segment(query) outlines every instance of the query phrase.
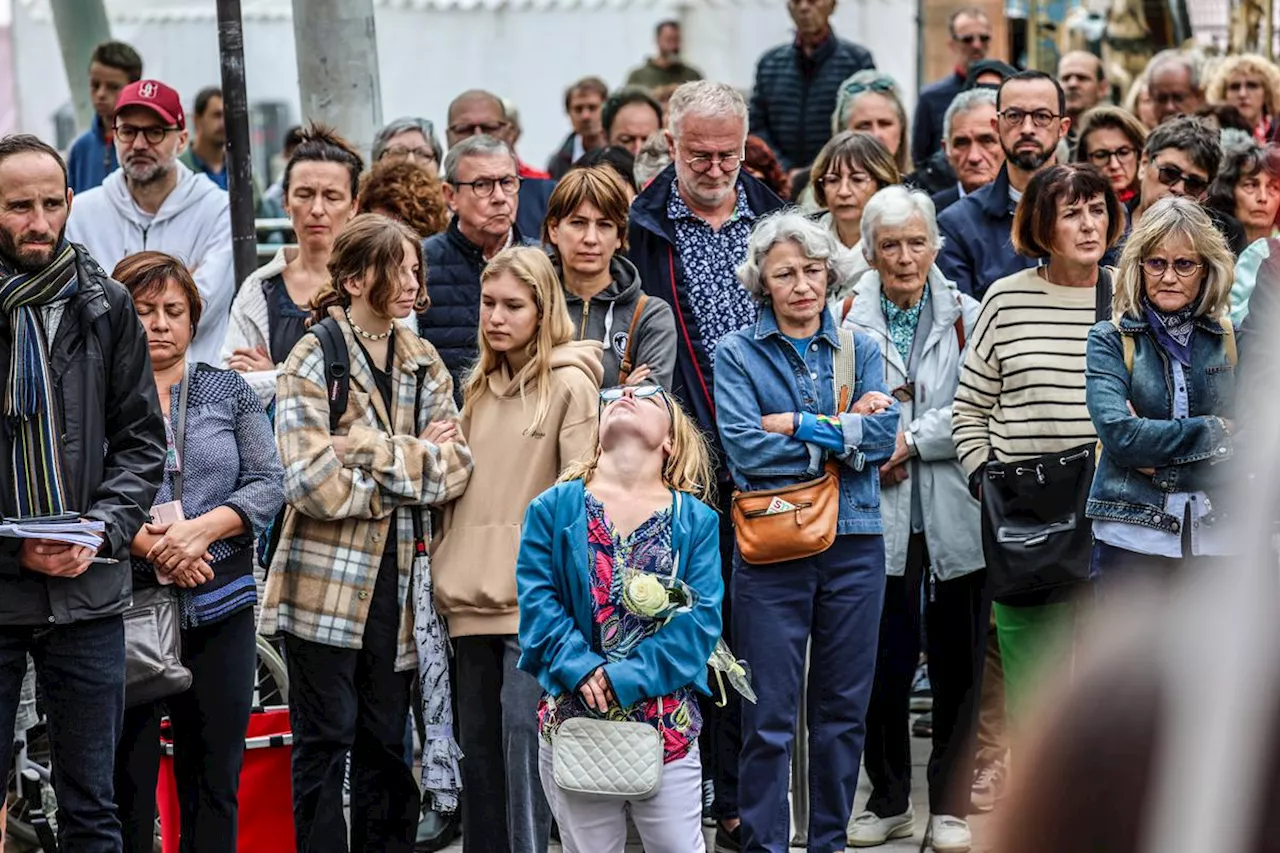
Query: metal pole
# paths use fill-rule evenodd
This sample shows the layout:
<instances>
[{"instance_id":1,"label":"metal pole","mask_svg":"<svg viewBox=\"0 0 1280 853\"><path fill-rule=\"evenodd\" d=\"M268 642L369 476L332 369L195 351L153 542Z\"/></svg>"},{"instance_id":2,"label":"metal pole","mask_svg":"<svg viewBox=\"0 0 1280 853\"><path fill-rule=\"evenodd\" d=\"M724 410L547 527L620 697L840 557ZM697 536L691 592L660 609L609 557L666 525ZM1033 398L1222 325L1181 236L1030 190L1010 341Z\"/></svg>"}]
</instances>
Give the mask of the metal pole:
<instances>
[{"instance_id":1,"label":"metal pole","mask_svg":"<svg viewBox=\"0 0 1280 853\"><path fill-rule=\"evenodd\" d=\"M1269 61L1275 61L1275 46L1274 41L1275 29L1275 4L1276 0L1263 0L1266 4L1265 27L1265 31L1266 45L1265 54Z\"/></svg>"},{"instance_id":2,"label":"metal pole","mask_svg":"<svg viewBox=\"0 0 1280 853\"><path fill-rule=\"evenodd\" d=\"M1027 7L1026 40L1026 53L1027 59L1026 66L1027 70L1038 70L1040 54L1040 24L1041 5L1039 0L1029 0Z\"/></svg>"},{"instance_id":3,"label":"metal pole","mask_svg":"<svg viewBox=\"0 0 1280 853\"><path fill-rule=\"evenodd\" d=\"M87 83L88 69L92 54L97 45L111 39L110 28L103 0L49 0L65 69L75 109L77 123L80 128L88 127L92 121L94 113Z\"/></svg>"},{"instance_id":4,"label":"metal pole","mask_svg":"<svg viewBox=\"0 0 1280 853\"><path fill-rule=\"evenodd\" d=\"M314 120L333 126L367 155L371 149L373 137L382 122L380 84L372 0L293 0L292 9L303 120Z\"/></svg>"},{"instance_id":5,"label":"metal pole","mask_svg":"<svg viewBox=\"0 0 1280 853\"><path fill-rule=\"evenodd\" d=\"M226 157L233 239L233 249L236 283L243 282L257 267L256 238L248 107L244 68L243 31L240 0L217 0L217 11L221 75L227 145Z\"/></svg>"}]
</instances>

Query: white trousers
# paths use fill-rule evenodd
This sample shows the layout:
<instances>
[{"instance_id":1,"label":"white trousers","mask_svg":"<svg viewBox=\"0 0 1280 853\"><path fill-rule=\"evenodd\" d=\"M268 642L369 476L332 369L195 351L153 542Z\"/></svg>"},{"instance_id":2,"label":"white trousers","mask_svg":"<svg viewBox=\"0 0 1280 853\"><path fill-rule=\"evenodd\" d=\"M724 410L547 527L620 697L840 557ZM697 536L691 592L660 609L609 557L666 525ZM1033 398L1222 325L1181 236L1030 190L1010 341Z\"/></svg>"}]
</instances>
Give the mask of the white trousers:
<instances>
[{"instance_id":1,"label":"white trousers","mask_svg":"<svg viewBox=\"0 0 1280 853\"><path fill-rule=\"evenodd\" d=\"M554 782L551 747L543 741L540 748L539 767L542 784L560 831L564 853L623 853L627 838L626 815L628 811L640 834L646 853L705 853L705 838L702 827L702 772L698 748L695 744L687 756L664 766L662 783L657 794L650 799L634 802L589 798L563 791Z\"/></svg>"}]
</instances>

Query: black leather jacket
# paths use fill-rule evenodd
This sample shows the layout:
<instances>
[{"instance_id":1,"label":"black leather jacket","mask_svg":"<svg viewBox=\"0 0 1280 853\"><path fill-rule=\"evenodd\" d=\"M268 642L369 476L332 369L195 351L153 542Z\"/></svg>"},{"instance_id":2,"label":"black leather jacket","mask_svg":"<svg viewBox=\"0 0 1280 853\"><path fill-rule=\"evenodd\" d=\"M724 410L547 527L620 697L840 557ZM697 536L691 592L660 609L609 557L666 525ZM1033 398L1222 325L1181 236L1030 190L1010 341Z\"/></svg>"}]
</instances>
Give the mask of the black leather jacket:
<instances>
[{"instance_id":1,"label":"black leather jacket","mask_svg":"<svg viewBox=\"0 0 1280 853\"><path fill-rule=\"evenodd\" d=\"M107 540L101 555L117 558L117 564L95 564L77 578L53 578L18 567L19 540L0 539L0 625L66 624L118 614L129 606L132 594L129 544L145 521L163 473L166 450L165 430L154 383L146 335L126 290L108 277L82 246L75 245L80 289L69 301L50 348L51 375L61 423L64 470L72 510L105 523ZM6 428L0 430L0 509L6 517L17 513L13 489L11 436ZM0 364L8 369L12 339L8 316L0 315Z\"/></svg>"}]
</instances>

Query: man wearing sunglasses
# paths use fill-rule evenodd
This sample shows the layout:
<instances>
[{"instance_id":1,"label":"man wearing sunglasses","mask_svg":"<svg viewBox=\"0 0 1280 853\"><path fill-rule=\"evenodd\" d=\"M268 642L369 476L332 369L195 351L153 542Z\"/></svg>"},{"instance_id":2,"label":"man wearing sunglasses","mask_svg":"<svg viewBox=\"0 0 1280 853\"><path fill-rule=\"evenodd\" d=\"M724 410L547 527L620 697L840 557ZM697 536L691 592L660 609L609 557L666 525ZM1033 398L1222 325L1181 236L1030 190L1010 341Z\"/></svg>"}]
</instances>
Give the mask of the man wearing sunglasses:
<instances>
[{"instance_id":1,"label":"man wearing sunglasses","mask_svg":"<svg viewBox=\"0 0 1280 853\"><path fill-rule=\"evenodd\" d=\"M114 144L121 168L108 176L101 185L78 196L67 226L67 238L82 245L108 271L128 255L145 250L161 251L180 259L192 272L204 305L200 324L189 350L191 360L219 364L235 287L228 193L178 160L188 142L186 118L178 92L158 80L144 79L126 86L119 96L113 118Z\"/></svg>"},{"instance_id":2,"label":"man wearing sunglasses","mask_svg":"<svg viewBox=\"0 0 1280 853\"><path fill-rule=\"evenodd\" d=\"M974 63L986 59L992 41L992 25L986 13L977 7L964 7L953 12L948 23L950 37L949 48L954 64L953 73L921 89L913 121L911 152L916 167L921 169L930 157L942 149L943 127L945 114L953 99L964 87L970 66Z\"/></svg>"},{"instance_id":3,"label":"man wearing sunglasses","mask_svg":"<svg viewBox=\"0 0 1280 853\"><path fill-rule=\"evenodd\" d=\"M1147 138L1140 169L1141 199L1132 216L1132 225L1136 225L1143 213L1160 199L1170 195L1185 196L1203 204L1210 185L1217 175L1221 158L1221 148L1217 134L1199 119L1192 117L1180 117L1158 126ZM1235 218L1212 209L1206 209L1215 225L1223 235L1232 251L1238 257L1247 244L1243 226Z\"/></svg>"}]
</instances>

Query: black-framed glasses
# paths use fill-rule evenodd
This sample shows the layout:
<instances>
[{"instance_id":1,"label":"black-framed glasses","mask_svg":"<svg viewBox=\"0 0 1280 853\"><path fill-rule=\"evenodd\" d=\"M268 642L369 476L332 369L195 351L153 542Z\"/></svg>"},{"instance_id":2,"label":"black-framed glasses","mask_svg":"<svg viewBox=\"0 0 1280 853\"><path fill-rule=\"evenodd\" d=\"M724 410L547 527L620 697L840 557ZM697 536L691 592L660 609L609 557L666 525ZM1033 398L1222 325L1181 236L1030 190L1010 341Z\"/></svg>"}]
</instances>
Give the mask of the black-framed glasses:
<instances>
[{"instance_id":1,"label":"black-framed glasses","mask_svg":"<svg viewBox=\"0 0 1280 853\"><path fill-rule=\"evenodd\" d=\"M494 122L450 125L447 129L450 134L459 137L468 137L478 135L495 136L507 127L508 123L504 121Z\"/></svg>"},{"instance_id":2,"label":"black-framed glasses","mask_svg":"<svg viewBox=\"0 0 1280 853\"><path fill-rule=\"evenodd\" d=\"M1177 258L1171 262L1164 258L1146 258L1142 262L1142 267L1145 273L1154 278L1162 278L1171 265L1176 276L1180 278L1188 278L1204 266L1203 262L1197 262L1187 258Z\"/></svg>"},{"instance_id":3,"label":"black-framed glasses","mask_svg":"<svg viewBox=\"0 0 1280 853\"><path fill-rule=\"evenodd\" d=\"M500 188L507 197L513 196L518 192L520 185L520 179L516 176L506 176L499 179L483 178L471 181L457 181L451 182L454 187L470 187L477 196L486 198L492 196L496 188Z\"/></svg>"},{"instance_id":4,"label":"black-framed glasses","mask_svg":"<svg viewBox=\"0 0 1280 853\"><path fill-rule=\"evenodd\" d=\"M1088 158L1092 164L1100 169L1106 166L1113 157L1122 164L1130 160L1137 153L1136 149L1130 146L1122 146L1113 150L1101 149L1095 149L1089 152Z\"/></svg>"},{"instance_id":5,"label":"black-framed glasses","mask_svg":"<svg viewBox=\"0 0 1280 853\"><path fill-rule=\"evenodd\" d=\"M408 160L413 160L424 163L438 161L437 155L432 149L422 146L409 147L401 146L392 146L383 150L379 159L394 162L400 162Z\"/></svg>"},{"instance_id":6,"label":"black-framed glasses","mask_svg":"<svg viewBox=\"0 0 1280 853\"><path fill-rule=\"evenodd\" d=\"M993 38L990 34L971 34L963 36L955 35L952 36L953 40L970 45L980 44L985 45L989 44Z\"/></svg>"},{"instance_id":7,"label":"black-framed glasses","mask_svg":"<svg viewBox=\"0 0 1280 853\"><path fill-rule=\"evenodd\" d=\"M159 145L169 133L180 131L177 126L155 126L139 127L128 124L119 124L114 126L113 130L116 137L125 144L132 144L140 133L141 134L149 145Z\"/></svg>"},{"instance_id":8,"label":"black-framed glasses","mask_svg":"<svg viewBox=\"0 0 1280 853\"><path fill-rule=\"evenodd\" d=\"M1060 119L1061 115L1052 112L1046 109L1039 109L1031 111L1024 110L1014 107L1010 107L997 114L1007 127L1021 127L1029 116L1035 127L1046 128L1055 120Z\"/></svg>"},{"instance_id":9,"label":"black-framed glasses","mask_svg":"<svg viewBox=\"0 0 1280 853\"><path fill-rule=\"evenodd\" d=\"M599 409L602 411L628 394L638 400L659 396L670 414L671 410L671 404L665 390L659 384L642 384L633 386L615 386L607 388L602 388L599 392Z\"/></svg>"},{"instance_id":10,"label":"black-framed glasses","mask_svg":"<svg viewBox=\"0 0 1280 853\"><path fill-rule=\"evenodd\" d=\"M732 153L728 154L697 154L685 160L686 164L696 173L702 174L709 172L713 166L718 164L722 172L729 173L738 169L743 159L743 154Z\"/></svg>"},{"instance_id":11,"label":"black-framed glasses","mask_svg":"<svg viewBox=\"0 0 1280 853\"><path fill-rule=\"evenodd\" d=\"M1182 172L1178 167L1171 165L1152 164L1156 166L1158 182L1172 189L1182 182L1185 191L1192 196L1199 196L1206 192L1209 186L1209 180L1194 175Z\"/></svg>"}]
</instances>

